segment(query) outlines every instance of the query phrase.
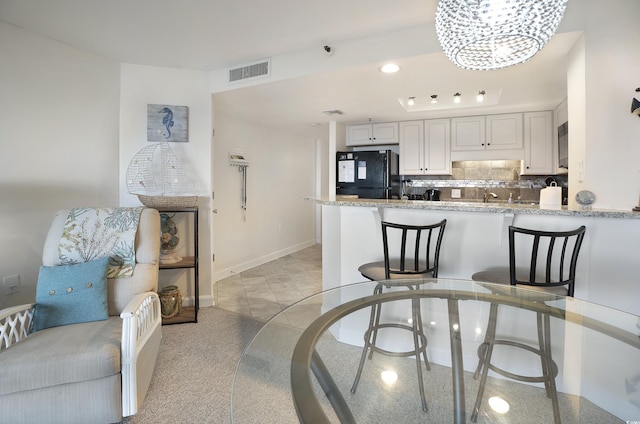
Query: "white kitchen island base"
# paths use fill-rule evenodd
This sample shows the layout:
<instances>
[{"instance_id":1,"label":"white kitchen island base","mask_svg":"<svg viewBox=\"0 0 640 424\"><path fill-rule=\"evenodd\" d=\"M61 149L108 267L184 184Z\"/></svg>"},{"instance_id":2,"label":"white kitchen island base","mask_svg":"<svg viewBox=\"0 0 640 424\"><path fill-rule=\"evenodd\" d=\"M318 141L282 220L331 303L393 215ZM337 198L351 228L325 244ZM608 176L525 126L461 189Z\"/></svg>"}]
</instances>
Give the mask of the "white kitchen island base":
<instances>
[{"instance_id":1,"label":"white kitchen island base","mask_svg":"<svg viewBox=\"0 0 640 424\"><path fill-rule=\"evenodd\" d=\"M492 266L504 266L508 264L508 226L512 224L523 227L556 231L574 229L584 224L587 229L577 266L575 297L640 316L640 251L637 246L640 239L640 214L632 212L600 211L542 210L538 206L514 205L469 204L449 202L410 202L383 200L359 201L319 201L322 205L323 290L367 280L358 271L358 267L364 263L383 259L380 219L403 223L426 224L448 219L440 256L439 278L471 279L473 273Z\"/></svg>"}]
</instances>

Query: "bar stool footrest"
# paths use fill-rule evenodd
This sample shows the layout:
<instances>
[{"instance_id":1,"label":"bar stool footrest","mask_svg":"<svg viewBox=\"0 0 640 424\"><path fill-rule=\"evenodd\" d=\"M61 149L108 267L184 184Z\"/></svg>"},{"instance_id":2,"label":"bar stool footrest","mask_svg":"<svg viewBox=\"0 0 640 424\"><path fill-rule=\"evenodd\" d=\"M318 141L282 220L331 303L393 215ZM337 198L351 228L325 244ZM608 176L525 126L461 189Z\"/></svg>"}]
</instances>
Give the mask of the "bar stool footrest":
<instances>
[{"instance_id":1,"label":"bar stool footrest","mask_svg":"<svg viewBox=\"0 0 640 424\"><path fill-rule=\"evenodd\" d=\"M502 369L491 363L483 365L490 367L489 369L500 375L514 380L532 383L544 383L549 380L549 376L526 376L512 373ZM532 346L522 343L510 340L493 339L493 345L505 345L523 349L533 353L543 358L544 353ZM478 348L478 355L480 360L484 362L486 351L488 347L487 343L482 343ZM551 363L552 379L558 376L558 366L552 358L550 362ZM478 375L474 374L474 379L476 379Z\"/></svg>"},{"instance_id":2,"label":"bar stool footrest","mask_svg":"<svg viewBox=\"0 0 640 424\"><path fill-rule=\"evenodd\" d=\"M364 335L365 347L370 349L374 352L383 354L394 357L407 357L416 355L416 350L412 349L408 351L392 351L381 348L372 343L370 340L371 333L377 332L381 329L388 328L392 328L406 330L413 333L415 330L411 326L400 324L385 323L373 326L366 331ZM428 342L426 335L422 332L418 332L419 343L418 352L426 355L426 351ZM425 363L427 370L430 370L430 366L428 361Z\"/></svg>"}]
</instances>

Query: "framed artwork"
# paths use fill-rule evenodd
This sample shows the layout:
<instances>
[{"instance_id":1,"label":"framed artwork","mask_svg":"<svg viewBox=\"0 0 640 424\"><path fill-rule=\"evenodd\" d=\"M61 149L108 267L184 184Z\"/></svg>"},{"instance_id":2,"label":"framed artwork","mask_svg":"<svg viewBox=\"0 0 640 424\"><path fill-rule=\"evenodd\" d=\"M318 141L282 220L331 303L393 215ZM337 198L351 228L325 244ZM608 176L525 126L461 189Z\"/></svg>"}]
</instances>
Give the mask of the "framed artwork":
<instances>
[{"instance_id":1,"label":"framed artwork","mask_svg":"<svg viewBox=\"0 0 640 424\"><path fill-rule=\"evenodd\" d=\"M152 142L188 142L188 106L148 104L147 111L147 141Z\"/></svg>"}]
</instances>

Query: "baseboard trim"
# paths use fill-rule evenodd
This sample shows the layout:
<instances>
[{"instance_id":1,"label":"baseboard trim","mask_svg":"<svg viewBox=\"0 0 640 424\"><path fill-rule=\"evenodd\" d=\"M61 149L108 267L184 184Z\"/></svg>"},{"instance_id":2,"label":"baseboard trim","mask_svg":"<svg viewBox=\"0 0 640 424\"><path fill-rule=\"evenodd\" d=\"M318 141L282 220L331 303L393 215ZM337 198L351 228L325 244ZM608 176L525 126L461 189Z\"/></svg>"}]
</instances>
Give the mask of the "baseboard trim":
<instances>
[{"instance_id":1,"label":"baseboard trim","mask_svg":"<svg viewBox=\"0 0 640 424\"><path fill-rule=\"evenodd\" d=\"M316 244L315 240L308 240L308 241L294 245L282 250L274 252L264 256L215 272L214 281L218 281L252 268L280 258L303 249L313 246Z\"/></svg>"},{"instance_id":2,"label":"baseboard trim","mask_svg":"<svg viewBox=\"0 0 640 424\"><path fill-rule=\"evenodd\" d=\"M199 297L199 308L207 307L211 307L215 305L214 304L213 296L209 295L202 295L200 296ZM184 306L194 306L194 299L193 295L188 297L183 297L182 304Z\"/></svg>"}]
</instances>

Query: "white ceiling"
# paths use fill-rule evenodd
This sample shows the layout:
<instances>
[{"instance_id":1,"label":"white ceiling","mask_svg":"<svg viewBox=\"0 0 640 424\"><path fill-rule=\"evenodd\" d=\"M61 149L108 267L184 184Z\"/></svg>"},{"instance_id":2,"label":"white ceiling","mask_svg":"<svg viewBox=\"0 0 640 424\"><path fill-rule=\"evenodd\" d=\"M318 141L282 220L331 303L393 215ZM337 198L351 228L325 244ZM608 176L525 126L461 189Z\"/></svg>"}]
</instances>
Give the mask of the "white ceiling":
<instances>
[{"instance_id":1,"label":"white ceiling","mask_svg":"<svg viewBox=\"0 0 640 424\"><path fill-rule=\"evenodd\" d=\"M205 70L210 71L314 47L422 25L432 27L437 0L329 0L303 2L299 0L244 1L232 0L109 0L0 0L0 20L40 35L125 63ZM421 119L427 117L480 113L470 99L480 88L488 91L483 113L507 111L517 105L527 104L532 108L547 108L560 102L566 96L566 54L577 38L575 33L556 35L542 52L525 64L497 71L467 71L454 66L440 53L399 60L402 71L393 75L383 75L373 66L364 66L308 77L269 83L216 94L220 101L243 106L236 109L248 115L281 125L296 125L314 122L325 123L332 119L344 122ZM407 112L398 100L416 95L419 104L428 108L422 111ZM465 102L453 111L448 104L453 92L463 92ZM424 103L430 94L438 94L441 100L437 110L432 110ZM321 113L329 109L341 109L346 115L330 117Z\"/></svg>"},{"instance_id":2,"label":"white ceiling","mask_svg":"<svg viewBox=\"0 0 640 424\"><path fill-rule=\"evenodd\" d=\"M557 34L533 60L518 66L494 71L470 71L453 66L443 53L431 54L393 61L400 65L401 71L392 75L380 73L376 64L366 65L300 78L275 82L216 94L216 99L255 120L262 119L266 123L275 122L281 125L294 125L298 123L323 123L333 120L350 123L381 122L507 112L527 110L551 110L566 98L566 54L570 48L575 43L578 33ZM399 100L405 101L411 96L416 96L416 106L408 110ZM474 100L478 90L486 90L487 96L481 106ZM345 115L329 117L321 111L340 109ZM462 93L462 103L453 105L453 95L456 91ZM439 103L433 106L429 103L431 93L439 96Z\"/></svg>"},{"instance_id":3,"label":"white ceiling","mask_svg":"<svg viewBox=\"0 0 640 424\"><path fill-rule=\"evenodd\" d=\"M311 1L289 0L180 0L0 0L0 20L48 37L127 63L207 70L213 70L320 45L428 23L434 19L436 0L333 0Z\"/></svg>"}]
</instances>

